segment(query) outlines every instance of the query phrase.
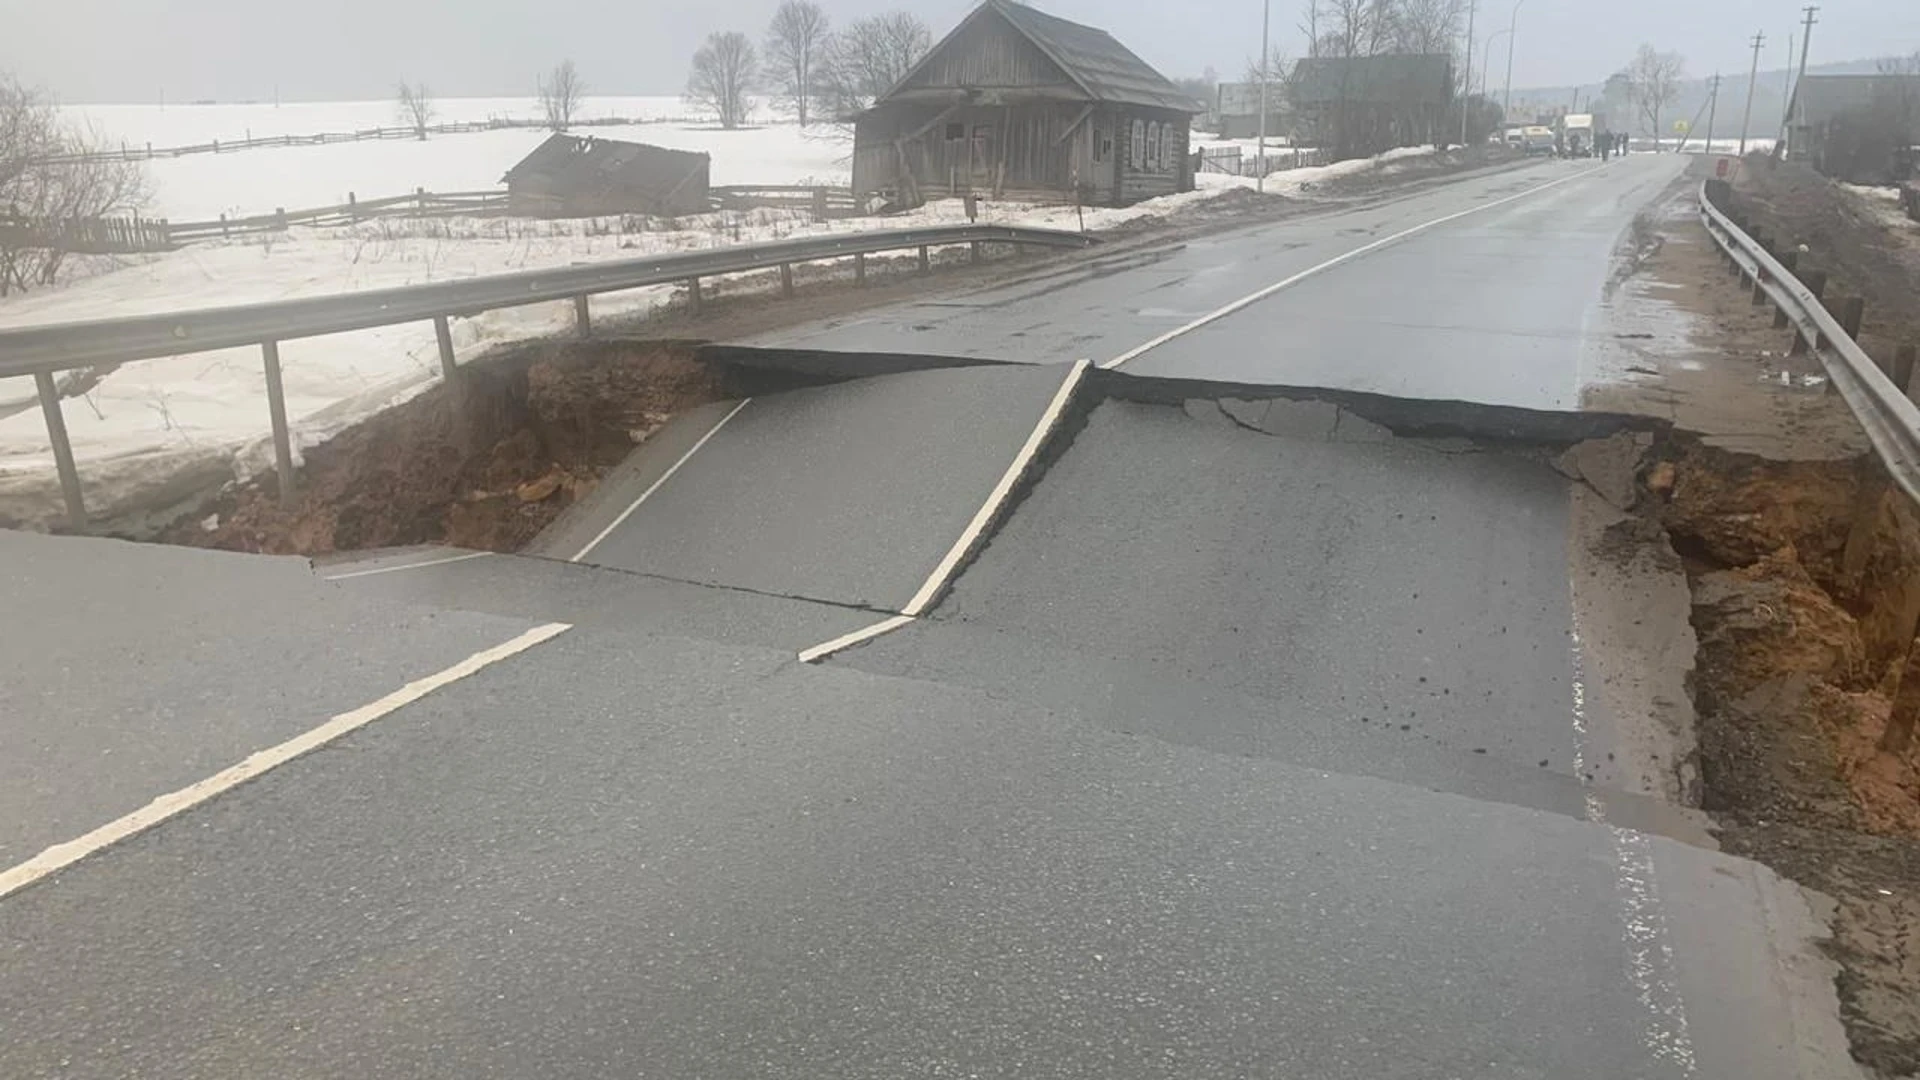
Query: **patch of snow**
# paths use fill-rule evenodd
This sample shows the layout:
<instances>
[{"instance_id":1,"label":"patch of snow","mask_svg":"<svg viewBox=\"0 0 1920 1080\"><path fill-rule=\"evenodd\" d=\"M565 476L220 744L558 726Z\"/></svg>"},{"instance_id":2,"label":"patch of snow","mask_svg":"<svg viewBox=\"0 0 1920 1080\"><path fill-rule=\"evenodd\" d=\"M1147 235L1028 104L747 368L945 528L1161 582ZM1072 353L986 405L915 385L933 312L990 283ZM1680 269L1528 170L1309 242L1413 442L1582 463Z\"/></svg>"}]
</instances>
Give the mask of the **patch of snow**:
<instances>
[{"instance_id":1,"label":"patch of snow","mask_svg":"<svg viewBox=\"0 0 1920 1080\"><path fill-rule=\"evenodd\" d=\"M1901 193L1897 187L1883 186L1860 185L1842 182L1841 187L1857 196L1869 199L1886 201L1898 206L1901 199Z\"/></svg>"}]
</instances>

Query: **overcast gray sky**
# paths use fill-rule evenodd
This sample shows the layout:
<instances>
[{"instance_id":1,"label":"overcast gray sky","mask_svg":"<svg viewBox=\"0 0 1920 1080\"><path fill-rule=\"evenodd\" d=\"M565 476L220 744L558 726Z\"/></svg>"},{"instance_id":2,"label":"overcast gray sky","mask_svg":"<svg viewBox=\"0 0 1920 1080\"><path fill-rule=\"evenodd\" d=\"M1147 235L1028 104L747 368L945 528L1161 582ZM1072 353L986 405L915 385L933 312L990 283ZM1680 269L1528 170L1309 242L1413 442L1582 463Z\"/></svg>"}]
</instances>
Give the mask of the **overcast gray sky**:
<instances>
[{"instance_id":1,"label":"overcast gray sky","mask_svg":"<svg viewBox=\"0 0 1920 1080\"><path fill-rule=\"evenodd\" d=\"M608 94L674 94L684 86L688 57L709 30L738 28L759 40L776 0L0 0L0 66L75 103L180 99L268 100L277 89L285 101L382 97L399 78L427 81L442 96L520 96L530 93L535 75L562 57L574 57L593 89ZM1769 35L1762 69L1784 65L1786 35L1797 26L1797 0L1521 0L1515 86L1593 83L1624 64L1641 40L1685 54L1690 75L1746 71L1747 41L1757 28ZM1042 10L1104 27L1169 75L1196 74L1209 65L1232 77L1258 49L1260 0L1036 0ZM1920 49L1920 0L1827 0L1815 28L1813 61L1845 60ZM820 0L836 21L901 6L919 13L939 36L971 8L973 0ZM1274 0L1275 39L1298 56L1304 39L1295 27L1303 0ZM1512 0L1483 0L1475 31L1478 39L1508 24ZM1494 47L1496 77L1504 74L1504 40Z\"/></svg>"}]
</instances>

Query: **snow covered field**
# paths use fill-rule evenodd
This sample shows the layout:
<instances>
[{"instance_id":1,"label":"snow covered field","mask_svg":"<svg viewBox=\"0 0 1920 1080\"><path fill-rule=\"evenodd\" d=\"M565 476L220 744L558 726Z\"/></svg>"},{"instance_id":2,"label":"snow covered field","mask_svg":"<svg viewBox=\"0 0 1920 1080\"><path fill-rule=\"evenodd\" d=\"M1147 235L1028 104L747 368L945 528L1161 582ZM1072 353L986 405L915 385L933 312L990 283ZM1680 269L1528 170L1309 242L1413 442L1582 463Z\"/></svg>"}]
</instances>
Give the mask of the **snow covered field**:
<instances>
[{"instance_id":1,"label":"snow covered field","mask_svg":"<svg viewBox=\"0 0 1920 1080\"><path fill-rule=\"evenodd\" d=\"M433 135L427 140L374 140L318 146L273 147L155 159L145 164L154 195L146 216L183 222L342 204L350 191L363 200L416 191L467 191L496 189L504 173L548 136L536 128ZM841 129L777 123L729 132L686 114L686 108L672 98L611 98L588 100L587 116L661 118L646 124L580 128L578 133L712 154L711 182L718 185L847 184L851 142ZM399 126L391 103L361 102L272 106L93 106L68 110L74 119L91 125L108 144L170 146L283 135L305 135ZM440 102L437 122L531 117L535 103L518 99L464 99Z\"/></svg>"},{"instance_id":2,"label":"snow covered field","mask_svg":"<svg viewBox=\"0 0 1920 1080\"><path fill-rule=\"evenodd\" d=\"M663 221L470 219L383 219L340 228L296 230L195 245L163 255L88 259L54 287L0 300L0 327L115 317L382 288L828 232L963 222L961 203L948 199L904 215L814 223L803 211L756 211ZM263 378L258 350L248 347L126 364L63 410L91 502L108 506L214 453L243 476L271 467ZM485 187L543 135L536 130L444 135L425 142L381 142L201 155L152 164L182 170L155 177L183 206L248 198L242 209L337 201L348 190ZM430 386L440 373L432 325L416 323L282 343L281 353L296 448L307 447ZM595 132L712 151L716 183L786 183L827 179L820 171L845 157L845 146L786 125L734 132L665 123ZM57 505L49 444L29 379L0 380L0 502L25 493L49 510ZM463 361L496 344L567 331L572 306L554 302L453 319L454 343ZM1087 209L1084 227L1102 229L1196 205L1234 188L1252 189L1253 179L1203 173L1200 190L1120 209ZM1297 194L1316 181L1381 168L1428 151L1409 149L1375 159L1287 171L1268 178L1268 193ZM991 201L982 204L983 221L1078 230L1084 219L1074 208ZM675 287L663 286L594 297L595 318L645 313L669 301ZM363 167L370 171L406 169L355 187L329 188ZM323 115L307 126L334 131L379 121L378 115L331 126ZM181 143L208 136L204 129L162 136ZM446 180L419 176L426 169L443 169Z\"/></svg>"}]
</instances>

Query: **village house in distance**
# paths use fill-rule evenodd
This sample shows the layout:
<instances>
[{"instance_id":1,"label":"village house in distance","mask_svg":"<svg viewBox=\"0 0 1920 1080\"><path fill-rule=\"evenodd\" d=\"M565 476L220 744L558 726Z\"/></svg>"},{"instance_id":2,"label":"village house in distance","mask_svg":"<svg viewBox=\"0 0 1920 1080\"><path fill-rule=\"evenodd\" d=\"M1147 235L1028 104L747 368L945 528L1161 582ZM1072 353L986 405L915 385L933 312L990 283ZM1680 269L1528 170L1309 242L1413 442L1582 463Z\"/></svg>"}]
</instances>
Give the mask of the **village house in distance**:
<instances>
[{"instance_id":1,"label":"village house in distance","mask_svg":"<svg viewBox=\"0 0 1920 1080\"><path fill-rule=\"evenodd\" d=\"M906 205L934 197L969 193L1072 200L1099 205L1122 205L1193 188L1189 149L1192 116L1205 110L1105 31L1067 21L1007 0L986 0L949 33L902 81L857 118L852 173L855 195L883 194Z\"/></svg>"},{"instance_id":2,"label":"village house in distance","mask_svg":"<svg viewBox=\"0 0 1920 1080\"><path fill-rule=\"evenodd\" d=\"M554 133L501 178L508 187L510 212L521 217L579 217L606 214L640 213L667 216L704 213L709 209L710 155L594 137Z\"/></svg>"}]
</instances>

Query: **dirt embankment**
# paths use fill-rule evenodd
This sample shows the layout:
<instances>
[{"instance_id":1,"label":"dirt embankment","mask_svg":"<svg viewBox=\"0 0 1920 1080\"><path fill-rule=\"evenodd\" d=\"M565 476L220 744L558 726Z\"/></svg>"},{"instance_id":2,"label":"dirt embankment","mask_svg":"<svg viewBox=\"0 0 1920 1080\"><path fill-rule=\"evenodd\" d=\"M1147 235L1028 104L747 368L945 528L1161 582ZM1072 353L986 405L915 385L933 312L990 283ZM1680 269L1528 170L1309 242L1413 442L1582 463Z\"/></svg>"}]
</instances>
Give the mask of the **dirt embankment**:
<instances>
[{"instance_id":1,"label":"dirt embankment","mask_svg":"<svg viewBox=\"0 0 1920 1080\"><path fill-rule=\"evenodd\" d=\"M1920 1073L1920 741L1897 753L1881 748L1893 697L1904 673L1920 599L1920 524L1901 497L1884 495L1877 464L1865 459L1817 462L1770 461L1676 438L1642 468L1643 508L1664 527L1687 567L1698 646L1694 690L1704 807L1715 815L1724 844L1836 898L1834 952L1842 968L1838 989L1856 1057L1888 1076ZM1857 519L1871 530L1849 573L1848 538Z\"/></svg>"},{"instance_id":2,"label":"dirt embankment","mask_svg":"<svg viewBox=\"0 0 1920 1080\"><path fill-rule=\"evenodd\" d=\"M1799 257L1800 268L1824 270L1830 275L1825 297L1831 305L1838 297L1859 296L1867 300L1860 344L1869 354L1884 363L1898 346L1920 343L1920 230L1894 225L1854 196L1800 161L1777 162L1764 155L1754 155L1745 160L1735 190L1735 203L1773 242L1790 250L1806 245Z\"/></svg>"},{"instance_id":3,"label":"dirt embankment","mask_svg":"<svg viewBox=\"0 0 1920 1080\"><path fill-rule=\"evenodd\" d=\"M719 379L693 358L693 346L615 341L535 343L462 369L459 377L352 428L306 454L294 505L282 507L277 479L270 475L226 491L165 531L160 540L187 545L283 554L309 554L434 542L507 552L520 549L677 411L722 397Z\"/></svg>"}]
</instances>

